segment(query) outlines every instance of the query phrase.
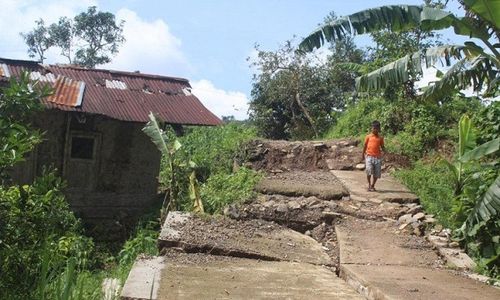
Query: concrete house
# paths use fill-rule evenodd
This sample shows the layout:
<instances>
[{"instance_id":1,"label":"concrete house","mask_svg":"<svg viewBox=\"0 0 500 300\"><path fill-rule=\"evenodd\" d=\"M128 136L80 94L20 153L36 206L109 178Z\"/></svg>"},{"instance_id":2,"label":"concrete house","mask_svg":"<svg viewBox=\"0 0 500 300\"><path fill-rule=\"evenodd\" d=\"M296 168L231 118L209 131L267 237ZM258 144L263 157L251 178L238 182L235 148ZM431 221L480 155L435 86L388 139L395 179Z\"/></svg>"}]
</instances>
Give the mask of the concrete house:
<instances>
[{"instance_id":1,"label":"concrete house","mask_svg":"<svg viewBox=\"0 0 500 300\"><path fill-rule=\"evenodd\" d=\"M143 212L145 208L151 205L157 195L160 154L155 146L141 130L148 120L148 113L153 112L163 121L178 128L184 125L219 125L222 121L208 110L190 91L191 87L187 79L144 74L137 72L125 72L97 69L88 69L74 66L44 65L31 61L13 60L0 58L0 84L6 84L10 77L17 76L24 70L29 70L31 79L52 84L55 93L43 101L46 109L36 115L32 123L44 132L44 140L29 156L26 161L13 169L13 178L20 183L30 183L35 176L40 174L44 166L54 166L67 183L66 195L72 209L89 224L99 224L105 228L110 224L124 223Z\"/></svg>"}]
</instances>

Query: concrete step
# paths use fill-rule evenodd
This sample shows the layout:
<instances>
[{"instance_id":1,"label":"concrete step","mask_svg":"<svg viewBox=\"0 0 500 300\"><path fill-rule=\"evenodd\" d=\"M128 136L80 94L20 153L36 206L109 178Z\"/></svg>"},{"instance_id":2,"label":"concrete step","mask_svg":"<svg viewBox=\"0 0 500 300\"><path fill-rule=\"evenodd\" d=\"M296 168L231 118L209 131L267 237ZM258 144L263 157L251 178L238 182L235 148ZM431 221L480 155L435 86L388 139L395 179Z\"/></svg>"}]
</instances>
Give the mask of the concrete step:
<instances>
[{"instance_id":1,"label":"concrete step","mask_svg":"<svg viewBox=\"0 0 500 300\"><path fill-rule=\"evenodd\" d=\"M158 243L161 250L169 248L175 248L192 253L208 253L216 255L250 258L271 261L293 261L321 265L336 265L324 251L321 245L310 237L276 224L260 220L239 221L220 216L200 216L179 212L170 212L162 228Z\"/></svg>"},{"instance_id":2,"label":"concrete step","mask_svg":"<svg viewBox=\"0 0 500 300\"><path fill-rule=\"evenodd\" d=\"M366 173L362 171L344 171L332 170L331 173L340 180L352 198L358 197L359 198L363 198L369 201L376 202L417 203L420 203L417 196L409 191L405 186L401 184L388 174L383 173L381 178L377 181L376 186L377 192L367 191L368 182L367 181Z\"/></svg>"},{"instance_id":3,"label":"concrete step","mask_svg":"<svg viewBox=\"0 0 500 300\"><path fill-rule=\"evenodd\" d=\"M298 197L302 196L307 197L313 196L325 200L338 200L348 195L348 193L339 180L334 176L328 172L324 171L314 171L312 172L296 171L286 172L269 175L265 178L255 187L256 191L265 194L278 194L287 196Z\"/></svg>"},{"instance_id":4,"label":"concrete step","mask_svg":"<svg viewBox=\"0 0 500 300\"><path fill-rule=\"evenodd\" d=\"M155 270L151 269L149 273L144 273L144 265L149 264L143 260L136 263L130 274L122 294L122 299L151 299L175 299L363 299L360 295L353 290L342 280L327 268L306 263L275 261L262 261L242 258L219 256L204 254L191 254L168 251L164 257L149 259L153 261L161 261L161 266ZM128 286L130 282L143 282L143 287L136 284ZM152 282L157 284L154 288ZM152 274L158 276L153 278Z\"/></svg>"}]
</instances>

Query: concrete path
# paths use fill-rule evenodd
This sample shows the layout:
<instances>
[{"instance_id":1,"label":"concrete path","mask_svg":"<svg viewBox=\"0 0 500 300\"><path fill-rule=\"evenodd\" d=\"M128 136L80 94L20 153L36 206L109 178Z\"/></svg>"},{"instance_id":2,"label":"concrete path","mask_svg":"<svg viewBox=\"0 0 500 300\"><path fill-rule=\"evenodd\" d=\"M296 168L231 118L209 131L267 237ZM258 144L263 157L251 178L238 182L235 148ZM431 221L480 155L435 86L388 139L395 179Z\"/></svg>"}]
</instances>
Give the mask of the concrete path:
<instances>
[{"instance_id":1,"label":"concrete path","mask_svg":"<svg viewBox=\"0 0 500 300\"><path fill-rule=\"evenodd\" d=\"M252 202L230 207L228 214L231 218L219 216L200 216L172 211L164 223L158 243L162 257L144 258L136 261L122 292L122 299L358 299L362 297L369 299L500 299L500 290L465 277L458 272L447 269L445 259L439 255L434 245L409 231L400 230L400 225L396 223L398 217L418 208L418 198L386 173L377 184L378 192L367 192L365 173L360 171L333 171L329 172L311 172L311 184L319 189L308 187L307 173L294 172L270 175L265 190ZM273 220L281 224L266 221L261 219ZM329 190L327 194L322 193L322 189ZM412 228L413 223L404 225Z\"/></svg>"},{"instance_id":2,"label":"concrete path","mask_svg":"<svg viewBox=\"0 0 500 300\"><path fill-rule=\"evenodd\" d=\"M366 190L368 185L365 171L342 171L334 170L329 171L338 178L347 189L351 198L355 199L358 198L362 198L376 202L377 200L382 201L402 203L418 203L418 197L412 193L404 186L398 182L388 174L383 173L381 178L377 181L376 186L377 192L370 192Z\"/></svg>"},{"instance_id":3,"label":"concrete path","mask_svg":"<svg viewBox=\"0 0 500 300\"><path fill-rule=\"evenodd\" d=\"M414 235L398 234L398 227L392 222L378 222L348 217L335 227L340 250L340 276L361 294L369 299L500 299L500 289L492 287L445 269L445 263L438 255L432 244L423 238ZM349 192L360 197L366 197L363 201L367 201L367 197L388 201L414 201L415 197L388 175L384 176L379 187L379 192L366 192L359 186L365 187L366 175L362 172L354 172L333 171L342 181Z\"/></svg>"},{"instance_id":4,"label":"concrete path","mask_svg":"<svg viewBox=\"0 0 500 300\"><path fill-rule=\"evenodd\" d=\"M167 265L163 270L158 299L362 299L362 297L352 289L341 279L325 267L304 263L269 261L262 261L250 259L200 254L189 254L177 253L168 257Z\"/></svg>"}]
</instances>

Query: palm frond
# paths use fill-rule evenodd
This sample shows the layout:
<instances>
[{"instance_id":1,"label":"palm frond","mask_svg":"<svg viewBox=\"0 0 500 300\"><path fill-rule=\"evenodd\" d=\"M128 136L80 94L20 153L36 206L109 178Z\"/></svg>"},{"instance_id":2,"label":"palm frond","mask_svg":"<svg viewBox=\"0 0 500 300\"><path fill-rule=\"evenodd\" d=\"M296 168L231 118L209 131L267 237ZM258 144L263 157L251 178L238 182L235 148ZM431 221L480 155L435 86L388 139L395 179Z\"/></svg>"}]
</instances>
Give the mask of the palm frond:
<instances>
[{"instance_id":1,"label":"palm frond","mask_svg":"<svg viewBox=\"0 0 500 300\"><path fill-rule=\"evenodd\" d=\"M406 56L384 66L365 75L356 78L356 89L360 91L366 91L383 89L389 86L405 82L411 79L411 75L422 74L422 64L420 52L418 52Z\"/></svg>"},{"instance_id":2,"label":"palm frond","mask_svg":"<svg viewBox=\"0 0 500 300\"><path fill-rule=\"evenodd\" d=\"M422 95L423 99L436 100L451 94L451 92L465 89L472 87L474 91L479 92L486 86L487 88L486 92L493 90L493 87L499 85L495 79L497 79L500 73L494 69L493 63L489 57L481 55L470 61L466 58L464 58L455 63L442 77L439 81L427 88Z\"/></svg>"},{"instance_id":3,"label":"palm frond","mask_svg":"<svg viewBox=\"0 0 500 300\"><path fill-rule=\"evenodd\" d=\"M484 19L489 21L491 25L493 25L497 30L500 29L500 1L482 0L464 0L464 4L471 10L478 15Z\"/></svg>"},{"instance_id":4,"label":"palm frond","mask_svg":"<svg viewBox=\"0 0 500 300\"><path fill-rule=\"evenodd\" d=\"M475 236L481 225L494 218L498 218L500 213L500 177L499 175L482 197L476 204L473 210L467 219L464 224L465 232L470 236Z\"/></svg>"},{"instance_id":5,"label":"palm frond","mask_svg":"<svg viewBox=\"0 0 500 300\"><path fill-rule=\"evenodd\" d=\"M462 162L467 162L472 160L476 160L500 150L500 138L495 138L497 139L492 140L481 145L465 153L458 159Z\"/></svg>"},{"instance_id":6,"label":"palm frond","mask_svg":"<svg viewBox=\"0 0 500 300\"><path fill-rule=\"evenodd\" d=\"M330 42L343 39L347 36L353 34L364 34L379 31L383 29L387 29L394 32L405 31L420 27L425 30L437 30L446 28L452 26L457 19L454 15L448 12L435 8L411 5L390 5L364 10L336 20L322 26L314 31L300 43L299 49L310 52L315 48L318 48L325 44L325 41Z\"/></svg>"}]
</instances>

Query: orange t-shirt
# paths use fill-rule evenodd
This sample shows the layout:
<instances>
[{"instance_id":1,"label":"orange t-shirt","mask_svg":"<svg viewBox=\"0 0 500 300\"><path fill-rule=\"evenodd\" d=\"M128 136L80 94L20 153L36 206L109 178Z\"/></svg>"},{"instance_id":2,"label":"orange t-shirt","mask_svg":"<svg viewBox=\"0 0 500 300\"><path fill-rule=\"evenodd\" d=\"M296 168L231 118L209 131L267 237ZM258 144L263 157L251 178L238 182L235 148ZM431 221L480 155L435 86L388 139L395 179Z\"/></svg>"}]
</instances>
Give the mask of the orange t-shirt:
<instances>
[{"instance_id":1,"label":"orange t-shirt","mask_svg":"<svg viewBox=\"0 0 500 300\"><path fill-rule=\"evenodd\" d=\"M367 155L375 157L380 157L381 155L381 148L384 144L384 140L382 136L378 135L378 136L372 133L368 135L367 135L365 139L366 155Z\"/></svg>"}]
</instances>

